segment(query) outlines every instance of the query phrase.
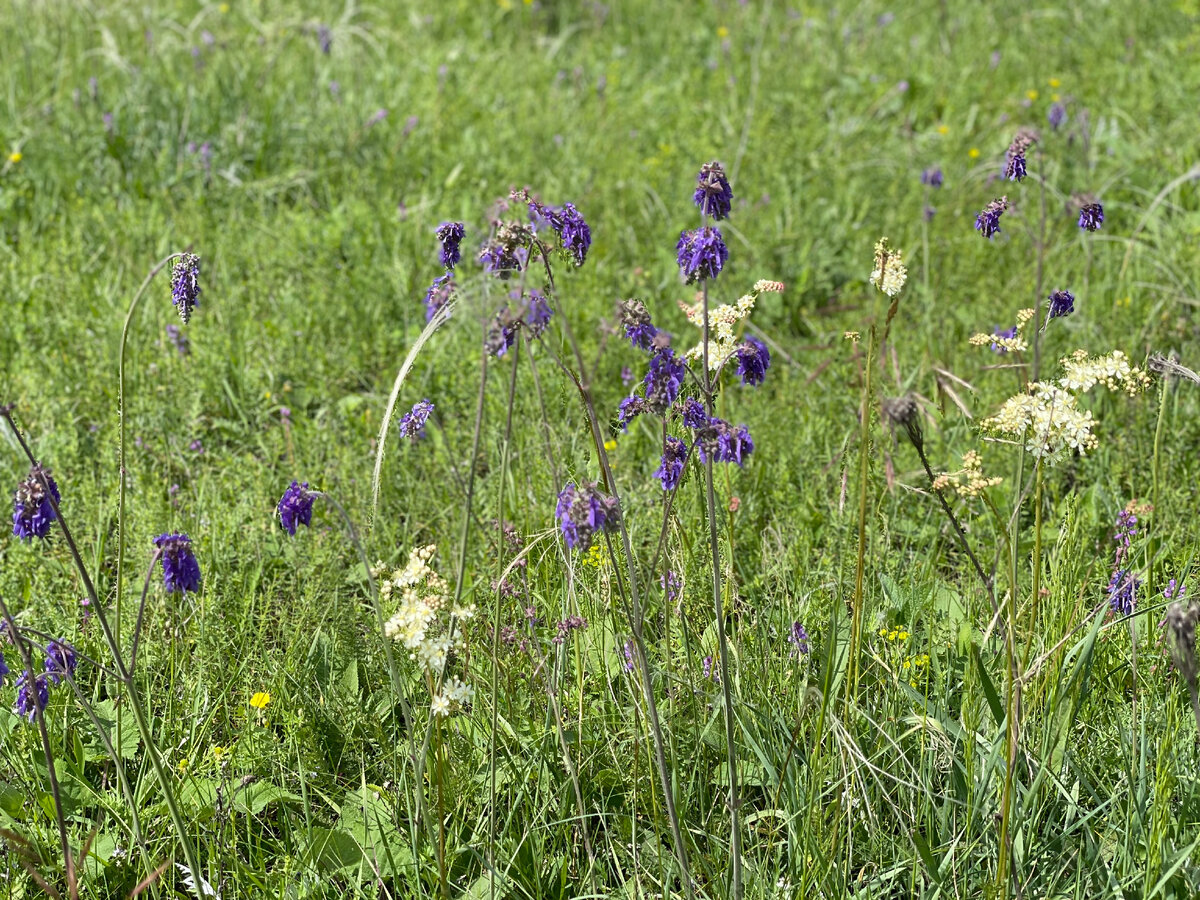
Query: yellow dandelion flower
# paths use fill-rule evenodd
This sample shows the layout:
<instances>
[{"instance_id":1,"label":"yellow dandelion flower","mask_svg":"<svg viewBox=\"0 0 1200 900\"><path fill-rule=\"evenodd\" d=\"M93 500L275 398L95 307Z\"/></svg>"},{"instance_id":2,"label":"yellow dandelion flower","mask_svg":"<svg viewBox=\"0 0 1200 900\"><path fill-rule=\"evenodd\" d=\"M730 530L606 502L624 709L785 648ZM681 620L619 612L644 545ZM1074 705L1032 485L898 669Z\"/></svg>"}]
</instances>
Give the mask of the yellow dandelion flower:
<instances>
[{"instance_id":1,"label":"yellow dandelion flower","mask_svg":"<svg viewBox=\"0 0 1200 900\"><path fill-rule=\"evenodd\" d=\"M896 639L898 632L895 630L893 630L888 633L887 638L889 641L893 641Z\"/></svg>"},{"instance_id":2,"label":"yellow dandelion flower","mask_svg":"<svg viewBox=\"0 0 1200 900\"><path fill-rule=\"evenodd\" d=\"M1026 92L1026 97L1031 101L1036 101L1039 96L1039 92L1035 89L1031 89Z\"/></svg>"},{"instance_id":3,"label":"yellow dandelion flower","mask_svg":"<svg viewBox=\"0 0 1200 900\"><path fill-rule=\"evenodd\" d=\"M898 640L907 640L909 637L909 633L906 631L900 631L898 635Z\"/></svg>"},{"instance_id":4,"label":"yellow dandelion flower","mask_svg":"<svg viewBox=\"0 0 1200 900\"><path fill-rule=\"evenodd\" d=\"M23 154L19 151L13 151L8 155L8 159L10 163L15 164L20 162L23 158Z\"/></svg>"},{"instance_id":5,"label":"yellow dandelion flower","mask_svg":"<svg viewBox=\"0 0 1200 900\"><path fill-rule=\"evenodd\" d=\"M971 159L977 159L980 155L980 149L973 147L968 150L968 157Z\"/></svg>"},{"instance_id":6,"label":"yellow dandelion flower","mask_svg":"<svg viewBox=\"0 0 1200 900\"><path fill-rule=\"evenodd\" d=\"M270 703L272 699L271 695L267 692L256 692L250 699L250 706L263 711Z\"/></svg>"},{"instance_id":7,"label":"yellow dandelion flower","mask_svg":"<svg viewBox=\"0 0 1200 900\"><path fill-rule=\"evenodd\" d=\"M730 33L729 29L725 26L722 25L717 28L716 33L719 38L723 39L728 37Z\"/></svg>"},{"instance_id":8,"label":"yellow dandelion flower","mask_svg":"<svg viewBox=\"0 0 1200 900\"><path fill-rule=\"evenodd\" d=\"M1057 78L1050 78L1048 81L1048 85L1053 88L1057 88L1061 86L1061 81Z\"/></svg>"},{"instance_id":9,"label":"yellow dandelion flower","mask_svg":"<svg viewBox=\"0 0 1200 900\"><path fill-rule=\"evenodd\" d=\"M617 441L610 438L604 442L604 448L606 452L612 452L616 450L617 446Z\"/></svg>"},{"instance_id":10,"label":"yellow dandelion flower","mask_svg":"<svg viewBox=\"0 0 1200 900\"><path fill-rule=\"evenodd\" d=\"M945 124L941 124L936 127L937 134L946 135L949 131L949 127Z\"/></svg>"}]
</instances>

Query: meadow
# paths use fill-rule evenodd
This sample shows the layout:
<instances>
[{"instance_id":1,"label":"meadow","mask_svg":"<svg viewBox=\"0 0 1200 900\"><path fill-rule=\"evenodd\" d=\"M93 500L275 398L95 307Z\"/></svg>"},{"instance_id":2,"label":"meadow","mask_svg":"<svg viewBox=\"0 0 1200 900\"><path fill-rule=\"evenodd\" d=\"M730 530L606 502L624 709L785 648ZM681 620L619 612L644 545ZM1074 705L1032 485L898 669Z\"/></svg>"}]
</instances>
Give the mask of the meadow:
<instances>
[{"instance_id":1,"label":"meadow","mask_svg":"<svg viewBox=\"0 0 1200 900\"><path fill-rule=\"evenodd\" d=\"M14 492L13 533L0 538L0 881L10 898L344 898L1191 897L1200 894L1200 707L1195 656L1200 359L1200 160L1192 110L1200 88L1198 3L647 2L35 2L16 0L0 13L0 413L0 483Z\"/></svg>"}]
</instances>

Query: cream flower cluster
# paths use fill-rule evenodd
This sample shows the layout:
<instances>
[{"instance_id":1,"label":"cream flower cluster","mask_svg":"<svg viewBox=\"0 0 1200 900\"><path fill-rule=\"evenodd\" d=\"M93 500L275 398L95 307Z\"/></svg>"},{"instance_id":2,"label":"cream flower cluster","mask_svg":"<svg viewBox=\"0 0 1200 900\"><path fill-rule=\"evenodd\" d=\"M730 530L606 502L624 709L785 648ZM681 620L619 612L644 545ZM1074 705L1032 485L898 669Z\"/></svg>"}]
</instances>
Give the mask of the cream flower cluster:
<instances>
[{"instance_id":1,"label":"cream flower cluster","mask_svg":"<svg viewBox=\"0 0 1200 900\"><path fill-rule=\"evenodd\" d=\"M983 475L981 455L973 450L967 452L962 458L963 468L958 472L941 474L934 479L933 486L936 490L952 489L960 496L966 498L978 497L985 490L1002 482L1004 478L998 477L987 478Z\"/></svg>"},{"instance_id":2,"label":"cream flower cluster","mask_svg":"<svg viewBox=\"0 0 1200 900\"><path fill-rule=\"evenodd\" d=\"M457 624L475 616L475 606L455 607L447 613L449 586L430 564L436 552L435 544L413 549L404 568L395 570L381 581L379 589L382 602L387 604L394 600L397 604L397 611L384 625L385 636L403 645L424 670L429 684L436 685L440 682L451 652L464 647ZM457 678L448 678L431 700L431 710L437 715L448 715L470 701L474 690ZM372 572L381 579L385 572L381 563Z\"/></svg>"},{"instance_id":3,"label":"cream flower cluster","mask_svg":"<svg viewBox=\"0 0 1200 900\"><path fill-rule=\"evenodd\" d=\"M1126 355L1120 349L1103 356L1090 357L1085 350L1078 349L1071 356L1061 359L1064 374L1060 381L1061 385L1069 390L1084 392L1100 383L1112 391L1123 390L1131 396L1135 396L1150 385L1150 378L1146 372L1132 365Z\"/></svg>"},{"instance_id":4,"label":"cream flower cluster","mask_svg":"<svg viewBox=\"0 0 1200 900\"><path fill-rule=\"evenodd\" d=\"M735 304L723 304L709 310L709 323L710 329L708 349L709 369L715 372L736 353L739 343L734 330L736 324L751 314L758 296L763 293L777 293L785 290L782 282L758 280L750 293L739 298ZM703 330L704 322L704 302L689 305L680 302L680 308L690 323ZM688 360L702 359L704 351L703 340L684 354Z\"/></svg>"},{"instance_id":5,"label":"cream flower cluster","mask_svg":"<svg viewBox=\"0 0 1200 900\"><path fill-rule=\"evenodd\" d=\"M900 293L906 281L907 271L903 264L901 251L888 248L888 237L881 237L874 249L874 269L870 276L870 283L889 297L894 297Z\"/></svg>"},{"instance_id":6,"label":"cream flower cluster","mask_svg":"<svg viewBox=\"0 0 1200 900\"><path fill-rule=\"evenodd\" d=\"M1034 317L1035 309L1027 308L1018 311L1016 319L1016 325L1011 334L1007 333L997 333L993 334L977 333L969 337L969 343L974 346L992 346L996 349L1009 352L1021 352L1028 349L1028 343L1022 335L1023 328Z\"/></svg>"},{"instance_id":7,"label":"cream flower cluster","mask_svg":"<svg viewBox=\"0 0 1200 900\"><path fill-rule=\"evenodd\" d=\"M996 415L981 422L983 430L1025 439L1028 452L1037 457L1053 463L1073 449L1083 454L1097 446L1098 440L1092 431L1094 421L1091 412L1078 407L1075 395L1053 383L1037 382L1030 385L1027 393L1019 394L1005 401Z\"/></svg>"}]
</instances>

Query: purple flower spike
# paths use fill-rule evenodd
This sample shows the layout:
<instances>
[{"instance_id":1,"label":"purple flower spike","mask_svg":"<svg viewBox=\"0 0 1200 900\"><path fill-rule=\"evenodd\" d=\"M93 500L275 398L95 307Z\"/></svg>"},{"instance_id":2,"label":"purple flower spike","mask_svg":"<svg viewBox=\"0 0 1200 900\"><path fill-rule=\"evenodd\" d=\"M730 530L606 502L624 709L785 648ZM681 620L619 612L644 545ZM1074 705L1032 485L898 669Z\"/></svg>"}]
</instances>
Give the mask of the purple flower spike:
<instances>
[{"instance_id":1,"label":"purple flower spike","mask_svg":"<svg viewBox=\"0 0 1200 900\"><path fill-rule=\"evenodd\" d=\"M1060 127L1066 123L1068 116L1065 108L1062 103L1055 102L1050 107L1047 114L1047 120L1053 130L1057 131Z\"/></svg>"},{"instance_id":2,"label":"purple flower spike","mask_svg":"<svg viewBox=\"0 0 1200 900\"><path fill-rule=\"evenodd\" d=\"M59 684L67 677L73 677L77 664L77 655L73 647L62 640L52 640L45 648L45 667L47 676L52 683Z\"/></svg>"},{"instance_id":3,"label":"purple flower spike","mask_svg":"<svg viewBox=\"0 0 1200 900\"><path fill-rule=\"evenodd\" d=\"M52 522L57 518L53 507L61 502L61 496L57 485L47 469L40 466L34 466L25 480L19 484L14 496L13 533L18 539L47 538Z\"/></svg>"},{"instance_id":4,"label":"purple flower spike","mask_svg":"<svg viewBox=\"0 0 1200 900\"><path fill-rule=\"evenodd\" d=\"M1008 201L1006 196L994 200L985 207L977 216L975 227L984 237L990 240L995 234L1000 232L999 219L1008 207Z\"/></svg>"},{"instance_id":5,"label":"purple flower spike","mask_svg":"<svg viewBox=\"0 0 1200 900\"><path fill-rule=\"evenodd\" d=\"M1113 574L1107 589L1111 609L1115 614L1123 616L1131 615L1136 605L1137 594L1141 586L1141 579L1128 570L1118 569Z\"/></svg>"},{"instance_id":6,"label":"purple flower spike","mask_svg":"<svg viewBox=\"0 0 1200 900\"><path fill-rule=\"evenodd\" d=\"M568 548L586 550L590 548L596 531L614 531L619 522L620 512L616 498L601 494L595 483L583 483L578 486L573 482L569 482L558 495L556 515Z\"/></svg>"},{"instance_id":7,"label":"purple flower spike","mask_svg":"<svg viewBox=\"0 0 1200 900\"><path fill-rule=\"evenodd\" d=\"M565 203L559 210L549 210L550 225L559 237L562 248L572 256L577 267L583 265L592 241L590 228L583 217L572 203Z\"/></svg>"},{"instance_id":8,"label":"purple flower spike","mask_svg":"<svg viewBox=\"0 0 1200 900\"><path fill-rule=\"evenodd\" d=\"M684 401L682 415L683 424L690 429L696 430L704 427L709 421L703 405L694 399L689 398Z\"/></svg>"},{"instance_id":9,"label":"purple flower spike","mask_svg":"<svg viewBox=\"0 0 1200 900\"><path fill-rule=\"evenodd\" d=\"M201 573L191 545L191 540L185 533L167 533L155 538L153 543L161 550L165 590L169 593L174 592L199 592L201 584Z\"/></svg>"},{"instance_id":10,"label":"purple flower spike","mask_svg":"<svg viewBox=\"0 0 1200 900\"><path fill-rule=\"evenodd\" d=\"M427 323L433 318L435 314L453 298L456 288L452 272L447 272L433 281L425 296L426 318Z\"/></svg>"},{"instance_id":11,"label":"purple flower spike","mask_svg":"<svg viewBox=\"0 0 1200 900\"><path fill-rule=\"evenodd\" d=\"M1064 290L1059 290L1052 293L1049 297L1049 309L1048 318L1055 318L1065 316L1074 312L1074 307L1075 297L1071 292Z\"/></svg>"},{"instance_id":12,"label":"purple flower spike","mask_svg":"<svg viewBox=\"0 0 1200 900\"><path fill-rule=\"evenodd\" d=\"M763 382L767 370L770 364L770 354L766 344L754 336L747 336L745 342L737 349L737 373L740 377L743 385L757 386Z\"/></svg>"},{"instance_id":13,"label":"purple flower spike","mask_svg":"<svg viewBox=\"0 0 1200 900\"><path fill-rule=\"evenodd\" d=\"M0 653L0 685L4 684L10 674L10 670L6 663L2 653ZM1172 580L1172 584L1174 584L1174 580Z\"/></svg>"},{"instance_id":14,"label":"purple flower spike","mask_svg":"<svg viewBox=\"0 0 1200 900\"><path fill-rule=\"evenodd\" d=\"M654 341L658 334L657 328L653 325L651 316L642 302L635 299L630 299L621 302L618 307L618 313L621 324L624 328L626 336L635 348L647 351L654 349Z\"/></svg>"},{"instance_id":15,"label":"purple flower spike","mask_svg":"<svg viewBox=\"0 0 1200 900\"><path fill-rule=\"evenodd\" d=\"M49 698L47 679L45 675L33 676L27 669L21 673L16 682L17 694L13 709L14 713L30 722L34 720L38 712L46 708Z\"/></svg>"},{"instance_id":16,"label":"purple flower spike","mask_svg":"<svg viewBox=\"0 0 1200 900\"><path fill-rule=\"evenodd\" d=\"M311 520L314 503L317 493L309 490L309 483L299 483L293 480L278 503L277 510L282 527L293 537L296 533L299 524L311 527Z\"/></svg>"},{"instance_id":17,"label":"purple flower spike","mask_svg":"<svg viewBox=\"0 0 1200 900\"><path fill-rule=\"evenodd\" d=\"M944 178L942 170L938 167L924 169L921 174L920 180L923 185L937 189L942 187L944 182Z\"/></svg>"},{"instance_id":18,"label":"purple flower spike","mask_svg":"<svg viewBox=\"0 0 1200 900\"><path fill-rule=\"evenodd\" d=\"M1098 231L1104 221L1104 215L1102 205L1098 203L1090 203L1085 205L1081 208L1078 223L1079 227L1090 232Z\"/></svg>"},{"instance_id":19,"label":"purple flower spike","mask_svg":"<svg viewBox=\"0 0 1200 900\"><path fill-rule=\"evenodd\" d=\"M402 416L398 424L401 436L415 442L425 436L425 425L434 408L433 404L426 398L414 404L410 411Z\"/></svg>"},{"instance_id":20,"label":"purple flower spike","mask_svg":"<svg viewBox=\"0 0 1200 900\"><path fill-rule=\"evenodd\" d=\"M656 353L651 359L649 370L643 381L645 388L646 403L652 411L663 415L679 395L687 369L683 358L676 357L673 350L668 347Z\"/></svg>"},{"instance_id":21,"label":"purple flower spike","mask_svg":"<svg viewBox=\"0 0 1200 900\"><path fill-rule=\"evenodd\" d=\"M661 466L652 474L660 479L664 491L670 491L675 489L681 480L688 451L687 445L682 439L672 436L667 436L661 458Z\"/></svg>"},{"instance_id":22,"label":"purple flower spike","mask_svg":"<svg viewBox=\"0 0 1200 900\"><path fill-rule=\"evenodd\" d=\"M437 238L440 243L440 260L445 269L453 269L461 259L460 245L465 235L465 225L461 222L443 222L437 228L435 232Z\"/></svg>"},{"instance_id":23,"label":"purple flower spike","mask_svg":"<svg viewBox=\"0 0 1200 900\"><path fill-rule=\"evenodd\" d=\"M529 337L535 339L539 337L545 332L554 313L545 296L536 289L531 289L527 301L523 318L526 327L529 333Z\"/></svg>"},{"instance_id":24,"label":"purple flower spike","mask_svg":"<svg viewBox=\"0 0 1200 900\"><path fill-rule=\"evenodd\" d=\"M702 279L715 279L728 259L728 250L720 230L712 225L691 231L683 231L677 244L677 262L686 282L690 284Z\"/></svg>"},{"instance_id":25,"label":"purple flower spike","mask_svg":"<svg viewBox=\"0 0 1200 900\"><path fill-rule=\"evenodd\" d=\"M723 420L714 417L708 421L706 425L696 430L696 441L701 461L707 461L710 457L717 462L732 462L742 467L746 458L754 451L754 444L745 425L735 427Z\"/></svg>"},{"instance_id":26,"label":"purple flower spike","mask_svg":"<svg viewBox=\"0 0 1200 900\"><path fill-rule=\"evenodd\" d=\"M725 219L731 211L732 190L720 162L714 161L702 166L697 179L698 185L692 199L703 214L717 220Z\"/></svg>"},{"instance_id":27,"label":"purple flower spike","mask_svg":"<svg viewBox=\"0 0 1200 900\"><path fill-rule=\"evenodd\" d=\"M184 324L188 323L195 308L199 307L199 299L202 292L199 284L200 258L192 253L183 253L175 261L171 273L172 302Z\"/></svg>"},{"instance_id":28,"label":"purple flower spike","mask_svg":"<svg viewBox=\"0 0 1200 900\"><path fill-rule=\"evenodd\" d=\"M791 625L787 637L787 642L793 645L791 653L796 656L807 655L810 650L808 642L809 637L802 623L798 621L794 621Z\"/></svg>"}]
</instances>

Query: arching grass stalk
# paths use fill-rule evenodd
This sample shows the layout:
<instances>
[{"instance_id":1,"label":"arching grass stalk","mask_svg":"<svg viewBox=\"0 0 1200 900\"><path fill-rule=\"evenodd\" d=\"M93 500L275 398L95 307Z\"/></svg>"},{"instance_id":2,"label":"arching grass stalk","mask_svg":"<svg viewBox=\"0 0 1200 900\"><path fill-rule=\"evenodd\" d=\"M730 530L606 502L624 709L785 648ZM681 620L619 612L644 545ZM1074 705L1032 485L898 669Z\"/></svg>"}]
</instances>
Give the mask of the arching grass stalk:
<instances>
[{"instance_id":1,"label":"arching grass stalk","mask_svg":"<svg viewBox=\"0 0 1200 900\"><path fill-rule=\"evenodd\" d=\"M121 650L87 568L60 507L48 485L44 482L47 496L84 587L113 659L118 682L123 686L148 758L163 795L177 838L182 846L186 863L191 875L197 900L205 900L203 872L175 797L171 780L163 765L143 703L131 670L126 666ZM12 417L11 408L0 406L0 414L7 422L31 465L38 466L38 461Z\"/></svg>"},{"instance_id":2,"label":"arching grass stalk","mask_svg":"<svg viewBox=\"0 0 1200 900\"><path fill-rule=\"evenodd\" d=\"M734 900L742 898L742 852L736 746L728 642L725 627L725 614L721 582L721 569L716 514L712 453L705 453L705 483L708 526L712 566L713 603L720 665L727 762L729 769L729 787L727 802L730 816L731 846L731 893ZM706 415L713 417L714 384L709 357L709 340L710 336L708 279L704 279L702 294L703 311L702 330L702 364L704 376L703 387Z\"/></svg>"},{"instance_id":3,"label":"arching grass stalk","mask_svg":"<svg viewBox=\"0 0 1200 900\"><path fill-rule=\"evenodd\" d=\"M873 325L868 332L867 348L864 358L864 372L860 411L859 498L856 569L845 693L847 707L856 698L859 673L858 660L860 648L863 610L863 592L866 546L866 524L870 467L870 431L872 384L871 377L876 338L875 329Z\"/></svg>"}]
</instances>

